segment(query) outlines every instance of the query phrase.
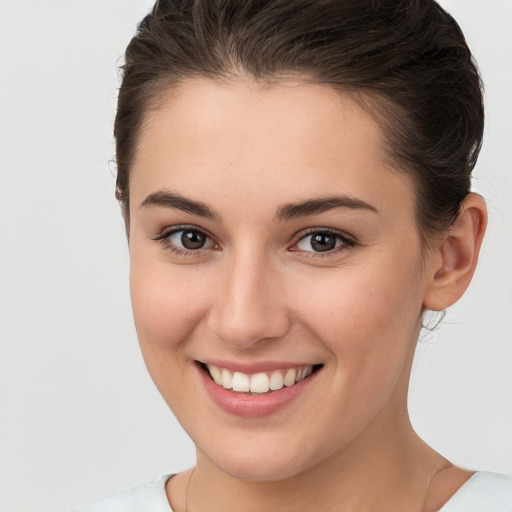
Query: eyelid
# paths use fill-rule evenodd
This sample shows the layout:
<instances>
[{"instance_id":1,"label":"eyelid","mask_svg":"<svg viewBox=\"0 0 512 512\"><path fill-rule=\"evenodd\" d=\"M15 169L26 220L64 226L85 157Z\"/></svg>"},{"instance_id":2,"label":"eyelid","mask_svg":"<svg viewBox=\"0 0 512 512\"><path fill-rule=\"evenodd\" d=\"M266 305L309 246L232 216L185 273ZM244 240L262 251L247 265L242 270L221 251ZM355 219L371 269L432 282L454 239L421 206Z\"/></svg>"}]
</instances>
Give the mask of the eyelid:
<instances>
[{"instance_id":1,"label":"eyelid","mask_svg":"<svg viewBox=\"0 0 512 512\"><path fill-rule=\"evenodd\" d=\"M158 241L162 239L166 238L175 233L181 231L187 230L200 232L211 238L209 234L205 230L194 225L185 224L183 225L179 225L167 226L160 231L153 239L154 241Z\"/></svg>"},{"instance_id":2,"label":"eyelid","mask_svg":"<svg viewBox=\"0 0 512 512\"><path fill-rule=\"evenodd\" d=\"M320 226L318 227L312 227L301 231L294 236L294 243L303 239L308 236L312 234L319 233L325 233L333 235L338 236L342 239L347 243L355 244L357 241L355 237L349 234L344 231L333 228Z\"/></svg>"}]
</instances>

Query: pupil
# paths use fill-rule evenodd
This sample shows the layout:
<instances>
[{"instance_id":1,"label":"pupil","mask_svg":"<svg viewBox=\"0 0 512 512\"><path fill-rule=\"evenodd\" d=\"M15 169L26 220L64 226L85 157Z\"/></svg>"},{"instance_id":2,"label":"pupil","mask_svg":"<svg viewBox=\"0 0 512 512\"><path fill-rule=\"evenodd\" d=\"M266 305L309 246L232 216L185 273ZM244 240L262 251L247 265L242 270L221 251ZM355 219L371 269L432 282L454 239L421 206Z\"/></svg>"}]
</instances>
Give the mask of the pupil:
<instances>
[{"instance_id":1,"label":"pupil","mask_svg":"<svg viewBox=\"0 0 512 512\"><path fill-rule=\"evenodd\" d=\"M193 231L184 231L181 237L181 241L183 245L186 249L192 249L190 250L198 249L202 248L206 241L206 237L201 233Z\"/></svg>"},{"instance_id":2,"label":"pupil","mask_svg":"<svg viewBox=\"0 0 512 512\"><path fill-rule=\"evenodd\" d=\"M311 245L314 250L318 252L324 252L335 249L336 244L336 239L334 236L327 234L319 234L312 235Z\"/></svg>"}]
</instances>

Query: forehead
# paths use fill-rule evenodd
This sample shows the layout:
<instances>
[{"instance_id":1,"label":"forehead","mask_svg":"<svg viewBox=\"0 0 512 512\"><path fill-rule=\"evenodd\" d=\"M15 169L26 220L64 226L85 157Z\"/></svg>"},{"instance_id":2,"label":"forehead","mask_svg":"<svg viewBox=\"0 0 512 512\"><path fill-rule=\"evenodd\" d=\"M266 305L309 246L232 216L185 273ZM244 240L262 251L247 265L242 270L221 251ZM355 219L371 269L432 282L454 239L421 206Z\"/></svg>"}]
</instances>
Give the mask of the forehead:
<instances>
[{"instance_id":1,"label":"forehead","mask_svg":"<svg viewBox=\"0 0 512 512\"><path fill-rule=\"evenodd\" d=\"M378 203L393 191L412 207L413 196L407 176L390 167L389 160L383 147L381 130L373 118L348 94L340 94L327 85L292 81L266 86L247 81L221 83L206 79L194 79L181 84L160 101L158 108L148 111L140 136L132 172L131 194L135 205L157 189L168 188L188 195L203 194L205 190L214 190L224 198L241 193L247 199L302 199L305 195L348 194Z\"/></svg>"},{"instance_id":2,"label":"forehead","mask_svg":"<svg viewBox=\"0 0 512 512\"><path fill-rule=\"evenodd\" d=\"M142 148L152 141L158 128L180 131L180 139L201 139L203 149L224 151L224 144L242 141L246 143L250 140L253 146L259 143L270 149L273 136L278 136L279 141L284 138L298 150L326 149L329 143L338 143L354 135L354 140L361 134L366 140L365 149L380 151L381 132L373 118L355 102L348 93L338 93L332 87L322 84L288 80L271 85L263 85L250 80L216 81L205 79L189 79L159 96L152 102L155 107L148 109L139 141ZM220 134L231 131L231 140L223 140ZM321 139L321 147L317 146Z\"/></svg>"}]
</instances>

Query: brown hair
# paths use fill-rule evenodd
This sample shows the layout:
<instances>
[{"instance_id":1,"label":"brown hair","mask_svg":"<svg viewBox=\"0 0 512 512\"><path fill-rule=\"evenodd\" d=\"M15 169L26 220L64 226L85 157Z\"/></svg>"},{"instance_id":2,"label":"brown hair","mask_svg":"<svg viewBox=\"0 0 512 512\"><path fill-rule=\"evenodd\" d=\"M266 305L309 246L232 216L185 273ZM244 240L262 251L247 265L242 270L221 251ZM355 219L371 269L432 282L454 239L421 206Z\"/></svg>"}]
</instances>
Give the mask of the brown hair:
<instances>
[{"instance_id":1,"label":"brown hair","mask_svg":"<svg viewBox=\"0 0 512 512\"><path fill-rule=\"evenodd\" d=\"M458 214L461 202L470 190L470 180L482 143L484 117L480 77L461 30L453 18L433 0L168 0L158 2L140 24L126 51L114 130L118 171L116 193L128 222L130 171L145 113L152 108L156 108L167 92L186 78L199 77L230 80L242 73L261 83L280 82L289 74L329 85L338 90L354 94L380 124L391 160L413 178L417 193L416 214L420 232L434 234L447 229Z\"/></svg>"}]
</instances>

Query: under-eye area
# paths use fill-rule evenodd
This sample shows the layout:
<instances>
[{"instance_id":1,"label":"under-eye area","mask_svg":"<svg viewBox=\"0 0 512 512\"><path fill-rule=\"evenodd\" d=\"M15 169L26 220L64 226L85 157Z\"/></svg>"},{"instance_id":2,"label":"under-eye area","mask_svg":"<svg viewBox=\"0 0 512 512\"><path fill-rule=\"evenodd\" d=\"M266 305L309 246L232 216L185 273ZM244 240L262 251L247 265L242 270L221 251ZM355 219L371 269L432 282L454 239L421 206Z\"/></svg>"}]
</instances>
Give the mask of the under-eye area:
<instances>
[{"instance_id":1,"label":"under-eye area","mask_svg":"<svg viewBox=\"0 0 512 512\"><path fill-rule=\"evenodd\" d=\"M255 395L266 394L286 387L290 387L303 380L306 379L323 368L324 364L305 365L301 365L264 372L249 374L242 372L229 370L211 364L207 364L197 361L197 363L204 372L218 385L228 390Z\"/></svg>"}]
</instances>

